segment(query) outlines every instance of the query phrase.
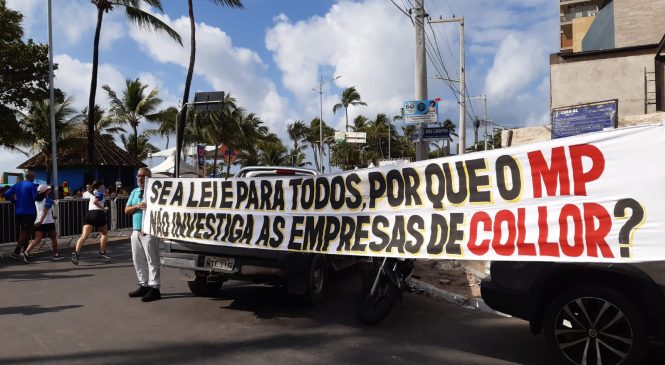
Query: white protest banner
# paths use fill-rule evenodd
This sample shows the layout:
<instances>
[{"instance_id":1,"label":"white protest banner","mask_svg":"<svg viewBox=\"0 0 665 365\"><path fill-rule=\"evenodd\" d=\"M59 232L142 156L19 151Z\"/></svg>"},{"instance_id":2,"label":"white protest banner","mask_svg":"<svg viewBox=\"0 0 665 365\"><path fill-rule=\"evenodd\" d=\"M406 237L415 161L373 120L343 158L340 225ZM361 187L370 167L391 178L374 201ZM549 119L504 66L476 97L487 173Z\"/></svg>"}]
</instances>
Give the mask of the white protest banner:
<instances>
[{"instance_id":1,"label":"white protest banner","mask_svg":"<svg viewBox=\"0 0 665 365\"><path fill-rule=\"evenodd\" d=\"M665 151L665 125L657 125L600 132L522 146L404 164L325 175L289 178L273 177L230 179L150 179L146 188L148 203L145 226L158 237L209 244L272 250L418 258L582 262L628 262L665 260L665 169L660 165Z\"/></svg>"}]
</instances>

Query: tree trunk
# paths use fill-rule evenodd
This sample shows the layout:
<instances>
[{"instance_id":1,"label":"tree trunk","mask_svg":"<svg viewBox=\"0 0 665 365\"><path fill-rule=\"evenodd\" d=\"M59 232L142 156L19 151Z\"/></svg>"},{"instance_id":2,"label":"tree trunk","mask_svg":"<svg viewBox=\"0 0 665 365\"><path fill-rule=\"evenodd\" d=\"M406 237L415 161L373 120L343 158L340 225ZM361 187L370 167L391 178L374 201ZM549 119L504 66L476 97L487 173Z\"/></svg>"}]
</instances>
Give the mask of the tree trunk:
<instances>
[{"instance_id":1,"label":"tree trunk","mask_svg":"<svg viewBox=\"0 0 665 365\"><path fill-rule=\"evenodd\" d=\"M95 107L94 109L95 103L97 83L97 79L99 56L99 43L104 10L100 7L98 7L97 21L93 46L93 52L92 71L90 91L89 97L88 114L88 171L91 177L93 174L93 167L95 163L94 158L94 145Z\"/></svg>"},{"instance_id":2,"label":"tree trunk","mask_svg":"<svg viewBox=\"0 0 665 365\"><path fill-rule=\"evenodd\" d=\"M345 131L348 132L349 128L348 115L348 107L345 107L345 111L346 125Z\"/></svg>"},{"instance_id":3,"label":"tree trunk","mask_svg":"<svg viewBox=\"0 0 665 365\"><path fill-rule=\"evenodd\" d=\"M177 150L182 151L184 136L187 111L188 107L187 106L195 62L196 47L195 36L195 22L193 6L193 0L188 0L188 4L190 23L190 58L183 95L183 107L179 117L176 144ZM179 164L180 156L176 156L176 163Z\"/></svg>"},{"instance_id":4,"label":"tree trunk","mask_svg":"<svg viewBox=\"0 0 665 365\"><path fill-rule=\"evenodd\" d=\"M133 123L132 126L133 131L134 135L134 141L133 145L134 151L134 157L138 159L138 140L137 127L136 123Z\"/></svg>"}]
</instances>

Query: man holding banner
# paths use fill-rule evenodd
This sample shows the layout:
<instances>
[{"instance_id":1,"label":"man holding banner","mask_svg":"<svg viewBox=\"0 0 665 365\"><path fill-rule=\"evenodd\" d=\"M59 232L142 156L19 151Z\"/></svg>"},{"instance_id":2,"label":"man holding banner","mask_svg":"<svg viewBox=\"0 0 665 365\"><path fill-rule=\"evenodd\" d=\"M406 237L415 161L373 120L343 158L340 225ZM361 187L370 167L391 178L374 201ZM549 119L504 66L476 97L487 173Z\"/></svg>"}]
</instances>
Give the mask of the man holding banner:
<instances>
[{"instance_id":1,"label":"man holding banner","mask_svg":"<svg viewBox=\"0 0 665 365\"><path fill-rule=\"evenodd\" d=\"M132 220L133 232L131 238L132 256L139 283L139 287L135 290L128 293L129 297L141 297L143 302L147 302L161 299L160 288L160 269L159 246L159 239L153 235L145 233L142 228L143 218L143 213L146 207L144 190L146 178L151 176L151 171L147 168L139 168L137 175L137 179L138 187L132 191L129 198L124 213L132 215Z\"/></svg>"}]
</instances>

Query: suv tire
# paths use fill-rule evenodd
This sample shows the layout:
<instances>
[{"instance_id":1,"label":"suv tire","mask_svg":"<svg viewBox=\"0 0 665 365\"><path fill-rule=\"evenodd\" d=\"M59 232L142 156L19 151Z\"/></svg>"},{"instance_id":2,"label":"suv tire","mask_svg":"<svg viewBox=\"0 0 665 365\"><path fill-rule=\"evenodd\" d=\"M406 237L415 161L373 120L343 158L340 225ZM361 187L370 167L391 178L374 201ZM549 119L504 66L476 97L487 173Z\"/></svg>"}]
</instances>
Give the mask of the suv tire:
<instances>
[{"instance_id":1,"label":"suv tire","mask_svg":"<svg viewBox=\"0 0 665 365\"><path fill-rule=\"evenodd\" d=\"M212 282L208 282L206 276L200 275L196 275L195 280L187 282L190 290L194 295L202 297L214 297L218 296L220 291L223 284L223 280L219 280Z\"/></svg>"},{"instance_id":2,"label":"suv tire","mask_svg":"<svg viewBox=\"0 0 665 365\"><path fill-rule=\"evenodd\" d=\"M313 305L319 304L323 299L324 293L328 285L328 268L327 261L323 255L319 254L314 254L307 271L307 289L303 298L306 304Z\"/></svg>"},{"instance_id":3,"label":"suv tire","mask_svg":"<svg viewBox=\"0 0 665 365\"><path fill-rule=\"evenodd\" d=\"M645 355L647 343L647 334L644 320L635 304L627 297L613 289L599 285L592 284L572 288L554 297L547 307L544 318L544 333L549 344L565 363L574 364L588 363L619 364L636 364Z\"/></svg>"}]
</instances>

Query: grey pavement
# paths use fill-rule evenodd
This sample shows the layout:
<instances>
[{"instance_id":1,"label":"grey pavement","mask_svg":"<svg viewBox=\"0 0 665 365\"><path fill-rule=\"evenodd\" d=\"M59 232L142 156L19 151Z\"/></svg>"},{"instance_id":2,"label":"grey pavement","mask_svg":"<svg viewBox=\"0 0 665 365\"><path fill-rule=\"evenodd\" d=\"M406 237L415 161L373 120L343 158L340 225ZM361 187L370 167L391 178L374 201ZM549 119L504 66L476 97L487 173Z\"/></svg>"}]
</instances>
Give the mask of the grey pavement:
<instances>
[{"instance_id":1,"label":"grey pavement","mask_svg":"<svg viewBox=\"0 0 665 365\"><path fill-rule=\"evenodd\" d=\"M82 253L79 267L68 262L51 262L45 255L28 265L4 258L0 262L0 364L226 364L415 364L555 364L543 338L531 335L526 322L466 308L422 296L405 294L403 310L398 304L386 320L370 328L359 324L355 318L354 301L359 281L353 270L338 275L324 302L316 307L304 307L279 288L235 282L226 283L219 298L200 298L191 295L185 282L179 281L177 269L162 269L163 300L150 303L127 297L127 292L135 287L135 277L127 241L119 241L108 248L113 260L106 263L95 258L96 246L90 246Z\"/></svg>"}]
</instances>

